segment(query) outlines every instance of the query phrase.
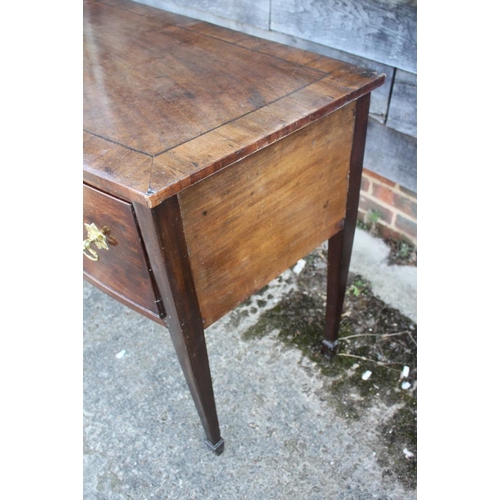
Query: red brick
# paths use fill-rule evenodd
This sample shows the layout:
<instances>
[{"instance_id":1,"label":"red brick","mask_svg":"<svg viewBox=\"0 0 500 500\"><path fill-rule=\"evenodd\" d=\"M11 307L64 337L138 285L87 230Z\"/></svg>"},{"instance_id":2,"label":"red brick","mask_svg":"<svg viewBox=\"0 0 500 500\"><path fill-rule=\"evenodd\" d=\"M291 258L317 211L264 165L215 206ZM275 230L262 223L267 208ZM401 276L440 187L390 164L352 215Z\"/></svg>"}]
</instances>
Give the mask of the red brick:
<instances>
[{"instance_id":1,"label":"red brick","mask_svg":"<svg viewBox=\"0 0 500 500\"><path fill-rule=\"evenodd\" d=\"M408 189L403 187L404 186L399 186L400 190L407 195L416 199L417 199L417 193L412 191Z\"/></svg>"},{"instance_id":2,"label":"red brick","mask_svg":"<svg viewBox=\"0 0 500 500\"><path fill-rule=\"evenodd\" d=\"M398 241L405 241L412 244L416 244L415 238L410 237L404 233L388 227L382 224L378 224L377 227L378 234L385 239L390 239Z\"/></svg>"},{"instance_id":3,"label":"red brick","mask_svg":"<svg viewBox=\"0 0 500 500\"><path fill-rule=\"evenodd\" d=\"M374 183L372 192L373 196L382 201L390 205L394 205L394 195L395 197L394 191L385 186L380 184Z\"/></svg>"},{"instance_id":4,"label":"red brick","mask_svg":"<svg viewBox=\"0 0 500 500\"><path fill-rule=\"evenodd\" d=\"M417 203L407 198L395 193L393 206L408 215L417 220Z\"/></svg>"},{"instance_id":5,"label":"red brick","mask_svg":"<svg viewBox=\"0 0 500 500\"><path fill-rule=\"evenodd\" d=\"M417 239L417 224L414 222L398 214L396 218L395 225L397 228L403 231L410 236Z\"/></svg>"},{"instance_id":6,"label":"red brick","mask_svg":"<svg viewBox=\"0 0 500 500\"><path fill-rule=\"evenodd\" d=\"M393 212L389 209L380 205L374 201L361 195L359 204L360 208L366 211L376 211L381 215L380 220L382 220L388 224L391 224L393 216Z\"/></svg>"},{"instance_id":7,"label":"red brick","mask_svg":"<svg viewBox=\"0 0 500 500\"><path fill-rule=\"evenodd\" d=\"M364 169L363 172L365 174L369 177L376 179L380 182L391 187L395 187L396 185L397 184L376 173L366 169Z\"/></svg>"}]
</instances>

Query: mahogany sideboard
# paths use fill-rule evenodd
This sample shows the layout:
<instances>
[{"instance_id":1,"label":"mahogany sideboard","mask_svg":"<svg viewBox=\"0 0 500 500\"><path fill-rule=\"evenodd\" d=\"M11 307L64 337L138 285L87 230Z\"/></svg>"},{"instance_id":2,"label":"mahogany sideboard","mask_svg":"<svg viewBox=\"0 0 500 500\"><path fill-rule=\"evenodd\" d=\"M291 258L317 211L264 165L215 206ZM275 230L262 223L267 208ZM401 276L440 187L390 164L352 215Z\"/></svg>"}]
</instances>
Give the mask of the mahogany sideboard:
<instances>
[{"instance_id":1,"label":"mahogany sideboard","mask_svg":"<svg viewBox=\"0 0 500 500\"><path fill-rule=\"evenodd\" d=\"M385 76L346 63L125 0L84 0L84 111L83 162L84 276L89 282L146 317L167 326L202 423L210 448L219 455L223 450L203 330L223 316L323 242L328 239L327 312L324 352L333 354L335 350L355 227L371 90L383 84Z\"/></svg>"}]
</instances>

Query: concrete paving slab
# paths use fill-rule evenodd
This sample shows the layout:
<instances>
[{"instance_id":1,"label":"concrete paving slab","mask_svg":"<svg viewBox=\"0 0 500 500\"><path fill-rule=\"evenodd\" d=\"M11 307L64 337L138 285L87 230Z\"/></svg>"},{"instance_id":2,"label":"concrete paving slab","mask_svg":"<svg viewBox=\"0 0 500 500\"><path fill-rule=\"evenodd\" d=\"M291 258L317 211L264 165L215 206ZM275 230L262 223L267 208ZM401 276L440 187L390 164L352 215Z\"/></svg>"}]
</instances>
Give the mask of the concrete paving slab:
<instances>
[{"instance_id":1,"label":"concrete paving slab","mask_svg":"<svg viewBox=\"0 0 500 500\"><path fill-rule=\"evenodd\" d=\"M413 321L417 322L417 266L398 266L388 265L389 247L379 238L366 231L357 229L355 236L350 271L361 275L371 283L373 293L390 306L399 310Z\"/></svg>"},{"instance_id":2,"label":"concrete paving slab","mask_svg":"<svg viewBox=\"0 0 500 500\"><path fill-rule=\"evenodd\" d=\"M298 275L288 270L265 290L265 304L257 295L208 329L206 335L222 434L226 441L225 451L219 458L204 447L201 426L166 329L142 317L85 283L84 292L84 499L290 499L416 499L416 492L406 488L376 460L381 448L375 425L388 418L395 409L376 403L359 421L347 420L327 402L325 378L301 352L282 343L274 333L261 339L244 339L242 334L294 287ZM370 241L356 236L352 267L369 273L370 262L384 270L379 274L395 280L387 289L394 289L399 275L385 270L381 248L373 246L376 256L365 256L373 250Z\"/></svg>"}]
</instances>

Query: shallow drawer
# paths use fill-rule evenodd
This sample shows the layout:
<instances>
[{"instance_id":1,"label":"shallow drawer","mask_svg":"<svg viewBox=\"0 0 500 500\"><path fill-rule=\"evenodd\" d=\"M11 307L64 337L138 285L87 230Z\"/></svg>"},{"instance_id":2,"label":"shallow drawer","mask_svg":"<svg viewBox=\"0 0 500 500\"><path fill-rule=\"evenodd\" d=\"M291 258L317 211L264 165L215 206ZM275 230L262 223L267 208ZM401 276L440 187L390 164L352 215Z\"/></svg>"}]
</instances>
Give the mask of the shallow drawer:
<instances>
[{"instance_id":1,"label":"shallow drawer","mask_svg":"<svg viewBox=\"0 0 500 500\"><path fill-rule=\"evenodd\" d=\"M160 321L160 313L157 306L157 299L154 286L147 259L131 204L88 186L84 184L83 197L83 222L89 224L94 223L97 228L105 233L108 249L103 248L99 249L95 243L90 244L87 254L95 258L90 249L94 251L97 256L97 260L92 260L84 255L83 260L84 277L89 281L125 304L153 319ZM83 229L83 239L90 237L84 224Z\"/></svg>"}]
</instances>

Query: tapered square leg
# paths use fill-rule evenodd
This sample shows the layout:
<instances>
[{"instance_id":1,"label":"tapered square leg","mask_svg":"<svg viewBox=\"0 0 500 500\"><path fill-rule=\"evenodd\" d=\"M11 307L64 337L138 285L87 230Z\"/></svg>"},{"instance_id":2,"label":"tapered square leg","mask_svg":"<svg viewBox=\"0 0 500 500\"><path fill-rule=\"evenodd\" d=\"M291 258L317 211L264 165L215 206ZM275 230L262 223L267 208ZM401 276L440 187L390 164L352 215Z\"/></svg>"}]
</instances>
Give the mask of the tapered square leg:
<instances>
[{"instance_id":1,"label":"tapered square leg","mask_svg":"<svg viewBox=\"0 0 500 500\"><path fill-rule=\"evenodd\" d=\"M346 285L343 281L346 277L342 271L342 251L344 239L344 229L328 240L327 292L326 323L325 336L322 347L322 352L329 357L333 357L337 350L341 316L345 294Z\"/></svg>"},{"instance_id":2,"label":"tapered square leg","mask_svg":"<svg viewBox=\"0 0 500 500\"><path fill-rule=\"evenodd\" d=\"M343 229L329 239L328 244L327 300L326 317L326 329L322 347L322 353L330 357L335 355L338 345L338 337L350 263L358 210L362 174L363 160L370 102L370 93L358 99L356 106L356 116L352 149L351 153L346 213Z\"/></svg>"},{"instance_id":3,"label":"tapered square leg","mask_svg":"<svg viewBox=\"0 0 500 500\"><path fill-rule=\"evenodd\" d=\"M165 322L168 327L176 352L206 435L208 447L217 454L221 454L224 448L224 442L221 437L213 390L203 325L193 280L179 207L178 200L175 195L153 209L134 203L135 210L159 293L166 311Z\"/></svg>"}]
</instances>

